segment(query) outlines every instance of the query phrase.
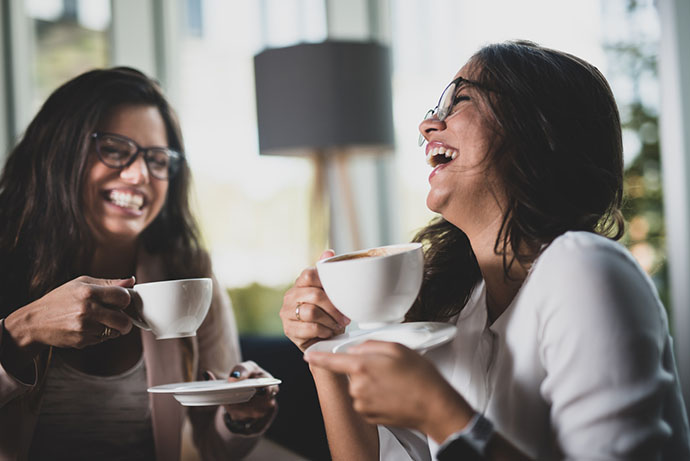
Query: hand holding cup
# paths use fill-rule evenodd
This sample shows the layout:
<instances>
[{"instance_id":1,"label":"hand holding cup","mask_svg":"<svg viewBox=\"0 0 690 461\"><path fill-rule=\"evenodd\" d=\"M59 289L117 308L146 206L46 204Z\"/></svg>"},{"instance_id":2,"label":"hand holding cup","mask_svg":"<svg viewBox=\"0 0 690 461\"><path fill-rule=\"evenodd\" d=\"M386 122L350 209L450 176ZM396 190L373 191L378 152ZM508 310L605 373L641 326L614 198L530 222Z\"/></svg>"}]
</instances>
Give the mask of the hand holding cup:
<instances>
[{"instance_id":1,"label":"hand holding cup","mask_svg":"<svg viewBox=\"0 0 690 461\"><path fill-rule=\"evenodd\" d=\"M302 272L295 282L294 286L286 292L280 314L283 324L285 335L303 351L316 342L341 334L345 331L345 327L350 323L350 319L335 308L323 290L317 271L314 267L309 267ZM330 249L322 253L321 258L328 258L335 255Z\"/></svg>"}]
</instances>

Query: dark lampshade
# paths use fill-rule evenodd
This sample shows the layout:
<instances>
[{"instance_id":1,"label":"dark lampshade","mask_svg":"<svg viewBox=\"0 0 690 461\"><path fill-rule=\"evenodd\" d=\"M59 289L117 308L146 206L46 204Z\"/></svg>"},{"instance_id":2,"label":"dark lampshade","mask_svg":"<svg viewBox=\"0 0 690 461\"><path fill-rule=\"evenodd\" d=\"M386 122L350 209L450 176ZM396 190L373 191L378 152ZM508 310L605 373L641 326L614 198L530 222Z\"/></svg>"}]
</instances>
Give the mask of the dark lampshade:
<instances>
[{"instance_id":1,"label":"dark lampshade","mask_svg":"<svg viewBox=\"0 0 690 461\"><path fill-rule=\"evenodd\" d=\"M389 49L379 43L326 41L321 43L303 44L282 48L264 50L254 57L260 154L277 155L293 155L313 151L327 152L334 148L362 147L387 149L393 147L392 98Z\"/></svg>"}]
</instances>

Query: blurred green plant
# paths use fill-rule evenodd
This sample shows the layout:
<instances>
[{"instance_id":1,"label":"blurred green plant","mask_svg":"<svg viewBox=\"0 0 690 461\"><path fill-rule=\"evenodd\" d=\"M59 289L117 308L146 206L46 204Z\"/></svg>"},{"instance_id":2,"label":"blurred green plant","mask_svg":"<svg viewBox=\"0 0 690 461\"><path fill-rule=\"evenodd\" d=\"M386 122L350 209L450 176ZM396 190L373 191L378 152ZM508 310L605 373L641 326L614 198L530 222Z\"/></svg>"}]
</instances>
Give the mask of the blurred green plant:
<instances>
[{"instance_id":1,"label":"blurred green plant","mask_svg":"<svg viewBox=\"0 0 690 461\"><path fill-rule=\"evenodd\" d=\"M640 153L626 168L624 182L625 199L623 211L628 224L622 241L630 250L641 265L650 275L654 281L664 305L669 307L669 298L664 217L663 216L663 192L661 180L660 152L657 131L658 117L639 102L629 105L630 119L623 124L624 129L631 129L637 133L641 142Z\"/></svg>"},{"instance_id":2,"label":"blurred green plant","mask_svg":"<svg viewBox=\"0 0 690 461\"><path fill-rule=\"evenodd\" d=\"M241 334L276 335L283 335L282 323L279 314L283 299L283 295L291 285L272 287L253 283L244 287L227 289L233 304L233 308L238 325L238 329Z\"/></svg>"},{"instance_id":3,"label":"blurred green plant","mask_svg":"<svg viewBox=\"0 0 690 461\"><path fill-rule=\"evenodd\" d=\"M623 213L627 224L626 232L621 241L627 246L643 268L653 278L660 297L670 314L663 199L658 123L658 110L654 106L658 101L658 79L657 63L658 33L650 33L649 21L657 20L654 3L650 1L624 0L625 4L625 30L627 34L607 40L604 46L608 58L613 89L616 94L616 83L630 87L628 100L618 98L626 157L633 158L625 164ZM657 97L643 98L643 94L649 94L650 87L656 93Z\"/></svg>"}]
</instances>

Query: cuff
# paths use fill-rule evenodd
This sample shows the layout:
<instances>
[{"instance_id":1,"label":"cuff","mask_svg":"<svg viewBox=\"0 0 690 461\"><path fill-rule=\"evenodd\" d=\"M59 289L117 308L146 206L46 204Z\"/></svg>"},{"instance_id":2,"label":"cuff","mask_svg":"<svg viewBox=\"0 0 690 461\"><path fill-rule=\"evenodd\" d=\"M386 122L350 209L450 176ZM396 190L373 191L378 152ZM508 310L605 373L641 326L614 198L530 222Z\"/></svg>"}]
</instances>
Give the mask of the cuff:
<instances>
[{"instance_id":1,"label":"cuff","mask_svg":"<svg viewBox=\"0 0 690 461\"><path fill-rule=\"evenodd\" d=\"M232 420L229 415L222 406L219 406L216 416L216 426L224 426L227 437L254 438L263 435L273 422L277 414L277 404L273 411L269 414L261 418L257 419L237 421Z\"/></svg>"},{"instance_id":2,"label":"cuff","mask_svg":"<svg viewBox=\"0 0 690 461\"><path fill-rule=\"evenodd\" d=\"M34 377L33 382L25 382L10 373L3 365L0 360L0 406L2 406L8 401L33 389L36 384L37 370L36 362L34 359L33 364L34 371L33 376ZM4 324L4 318L0 320L0 349L2 343L3 337L5 333Z\"/></svg>"},{"instance_id":3,"label":"cuff","mask_svg":"<svg viewBox=\"0 0 690 461\"><path fill-rule=\"evenodd\" d=\"M462 458L461 459L470 461L475 460L484 460L486 453L486 447L494 432L493 425L489 420L479 413L475 414L465 428L452 434L439 446L436 457L440 461L448 461Z\"/></svg>"}]
</instances>

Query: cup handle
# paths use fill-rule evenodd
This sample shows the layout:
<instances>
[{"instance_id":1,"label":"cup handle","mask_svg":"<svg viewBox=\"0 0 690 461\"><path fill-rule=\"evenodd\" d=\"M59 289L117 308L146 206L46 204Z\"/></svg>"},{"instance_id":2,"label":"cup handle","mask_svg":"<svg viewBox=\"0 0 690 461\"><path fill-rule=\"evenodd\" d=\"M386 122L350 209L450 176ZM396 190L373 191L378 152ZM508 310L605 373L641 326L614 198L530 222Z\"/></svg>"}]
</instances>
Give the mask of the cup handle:
<instances>
[{"instance_id":1,"label":"cup handle","mask_svg":"<svg viewBox=\"0 0 690 461\"><path fill-rule=\"evenodd\" d=\"M130 304L124 309L121 311L131 318L133 324L142 329L142 330L151 331L151 329L143 318L142 314L143 302L140 295L134 289L127 288L127 290L130 294L131 298Z\"/></svg>"}]
</instances>

